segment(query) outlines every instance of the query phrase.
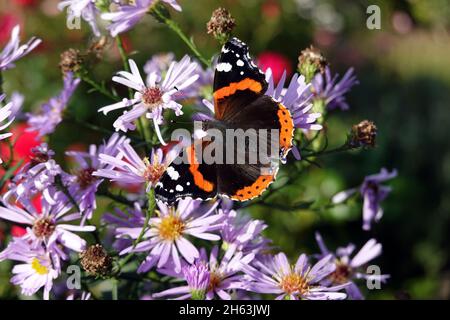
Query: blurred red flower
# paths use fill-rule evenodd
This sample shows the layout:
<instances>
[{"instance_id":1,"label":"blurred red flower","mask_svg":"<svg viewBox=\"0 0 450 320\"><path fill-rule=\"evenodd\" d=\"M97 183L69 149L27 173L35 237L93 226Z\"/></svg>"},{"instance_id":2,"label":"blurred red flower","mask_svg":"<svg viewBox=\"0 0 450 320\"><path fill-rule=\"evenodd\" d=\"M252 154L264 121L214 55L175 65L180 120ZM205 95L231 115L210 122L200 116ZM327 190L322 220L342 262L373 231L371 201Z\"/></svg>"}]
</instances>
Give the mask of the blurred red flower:
<instances>
[{"instance_id":1,"label":"blurred red flower","mask_svg":"<svg viewBox=\"0 0 450 320\"><path fill-rule=\"evenodd\" d=\"M281 54L274 52L267 51L260 54L257 59L259 67L265 72L267 68L271 68L273 76L275 82L279 81L285 69L288 77L292 71L292 67L289 60Z\"/></svg>"},{"instance_id":2,"label":"blurred red flower","mask_svg":"<svg viewBox=\"0 0 450 320\"><path fill-rule=\"evenodd\" d=\"M8 13L2 14L0 12L0 45L2 46L7 43L10 39L11 32L15 25L20 24L20 22L19 18L11 14L6 14ZM1 50L3 48L0 48L0 52Z\"/></svg>"},{"instance_id":3,"label":"blurred red flower","mask_svg":"<svg viewBox=\"0 0 450 320\"><path fill-rule=\"evenodd\" d=\"M22 123L13 127L10 132L14 133L9 139L14 143L13 154L14 157L12 165L16 163L21 159L23 159L23 165L29 162L32 154L31 149L37 146L43 142L42 140L37 138L37 132L29 131L25 131L28 127L27 124ZM4 161L8 161L10 157L10 151L9 146L7 142L0 142L0 153ZM2 168L0 168L0 176L4 172Z\"/></svg>"},{"instance_id":4,"label":"blurred red flower","mask_svg":"<svg viewBox=\"0 0 450 320\"><path fill-rule=\"evenodd\" d=\"M24 6L35 6L38 2L38 0L15 0L13 1L19 5Z\"/></svg>"}]
</instances>

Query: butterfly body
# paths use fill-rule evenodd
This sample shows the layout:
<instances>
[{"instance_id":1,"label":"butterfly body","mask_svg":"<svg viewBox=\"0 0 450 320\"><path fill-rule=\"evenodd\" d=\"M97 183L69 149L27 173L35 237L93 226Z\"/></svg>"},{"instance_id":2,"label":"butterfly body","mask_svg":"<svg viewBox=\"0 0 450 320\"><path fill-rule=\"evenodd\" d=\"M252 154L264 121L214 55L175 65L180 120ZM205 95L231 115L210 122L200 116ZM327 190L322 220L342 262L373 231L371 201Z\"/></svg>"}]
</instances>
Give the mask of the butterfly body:
<instances>
[{"instance_id":1,"label":"butterfly body","mask_svg":"<svg viewBox=\"0 0 450 320\"><path fill-rule=\"evenodd\" d=\"M284 160L291 147L294 128L291 114L284 106L264 94L267 89L267 83L264 75L250 58L247 45L235 37L223 46L216 67L214 82L214 120L202 122L202 130L217 133L222 139L202 138L191 145L169 167L156 186L156 195L159 200L169 203L185 197L207 200L219 195L228 197L234 200L243 201L259 196L275 179L278 169L272 158ZM209 161L203 158L202 150L206 153L208 149L213 150L209 155L217 161ZM276 141L277 153L275 158L271 152ZM267 155L260 158L260 154Z\"/></svg>"}]
</instances>

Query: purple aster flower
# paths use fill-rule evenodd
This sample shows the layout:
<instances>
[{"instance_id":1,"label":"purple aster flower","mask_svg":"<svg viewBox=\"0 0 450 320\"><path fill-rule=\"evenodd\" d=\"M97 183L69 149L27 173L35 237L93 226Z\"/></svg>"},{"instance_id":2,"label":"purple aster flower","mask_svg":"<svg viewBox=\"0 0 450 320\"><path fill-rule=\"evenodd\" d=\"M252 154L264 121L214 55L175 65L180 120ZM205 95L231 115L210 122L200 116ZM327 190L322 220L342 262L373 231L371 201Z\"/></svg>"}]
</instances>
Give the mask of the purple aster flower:
<instances>
[{"instance_id":1,"label":"purple aster flower","mask_svg":"<svg viewBox=\"0 0 450 320\"><path fill-rule=\"evenodd\" d=\"M15 118L11 118L13 103L11 102L2 107L0 105L0 131L4 130L5 129L11 124L14 119ZM0 133L0 141L12 136L12 133ZM0 94L0 103L3 101L6 95L2 94L1 96ZM0 157L0 164L2 163L2 159Z\"/></svg>"},{"instance_id":2,"label":"purple aster flower","mask_svg":"<svg viewBox=\"0 0 450 320\"><path fill-rule=\"evenodd\" d=\"M346 294L339 291L349 284L343 284L335 286L325 286L320 283L323 279L331 274L335 270L335 266L331 262L332 256L328 255L320 260L312 266L308 263L308 259L305 254L301 254L296 262L295 266L291 266L285 254L280 253L274 256L267 256L263 259L252 262L253 266L247 265L243 265L243 270L248 276L250 281L247 285L247 290L254 292L268 294L277 294L277 300L285 299L296 300L300 299L313 300L340 300L346 298Z\"/></svg>"},{"instance_id":3,"label":"purple aster flower","mask_svg":"<svg viewBox=\"0 0 450 320\"><path fill-rule=\"evenodd\" d=\"M72 293L68 296L67 296L66 300L91 300L91 294L90 292L82 291L79 293Z\"/></svg>"},{"instance_id":4,"label":"purple aster flower","mask_svg":"<svg viewBox=\"0 0 450 320\"><path fill-rule=\"evenodd\" d=\"M197 201L190 199L183 199L178 202L177 208L169 207L158 201L157 217L151 218L149 223L150 227L144 234L145 240L136 245L123 250L120 254L125 254L131 252L148 252L148 256L140 266L137 272L146 272L154 266L161 268L169 263L173 263L176 272L181 272L181 263L180 254L188 263L192 264L199 256L199 251L187 238L192 237L212 241L216 241L221 238L212 232L219 230L222 218L221 214L216 214L217 203L211 206L205 206L199 207ZM143 227L138 228L118 228L117 231L120 237L128 237L132 239L137 239Z\"/></svg>"},{"instance_id":5,"label":"purple aster flower","mask_svg":"<svg viewBox=\"0 0 450 320\"><path fill-rule=\"evenodd\" d=\"M380 173L366 176L362 184L359 188L359 192L363 198L363 230L371 230L372 222L376 222L380 220L383 214L383 210L380 205L380 204L388 195L391 191L391 188L380 184L383 182L389 180L397 176L397 172L395 169L391 172L382 167ZM353 188L337 193L332 199L332 203L340 203L346 201L351 196L357 192L358 188Z\"/></svg>"},{"instance_id":6,"label":"purple aster flower","mask_svg":"<svg viewBox=\"0 0 450 320\"><path fill-rule=\"evenodd\" d=\"M11 114L9 117L10 120L14 118L19 120L23 118L23 114L21 111L24 100L24 96L21 94L17 92L13 92L11 95L10 101L11 105Z\"/></svg>"},{"instance_id":7,"label":"purple aster flower","mask_svg":"<svg viewBox=\"0 0 450 320\"><path fill-rule=\"evenodd\" d=\"M144 68L144 72L148 75L154 72L161 74L166 73L169 68L171 64L175 61L175 57L174 53L170 52L168 53L161 53L155 54L145 63Z\"/></svg>"},{"instance_id":8,"label":"purple aster flower","mask_svg":"<svg viewBox=\"0 0 450 320\"><path fill-rule=\"evenodd\" d=\"M182 105L175 101L177 94L187 88L198 79L198 75L194 73L197 64L191 62L189 56L184 56L182 60L178 62L172 62L163 80L161 76L158 72L153 72L148 75L146 85L141 76L136 64L133 60L129 60L130 67L132 72L119 71L118 76L113 77L113 81L120 83L136 91L132 100L126 99L118 103L100 108L99 111L105 114L113 110L133 107L125 112L114 123L115 130L121 130L125 132L130 129L135 130L134 121L143 115L152 120L154 124L157 135L162 144L165 145L160 132L159 126L163 121L163 112L166 108L174 110L177 116L183 114L182 110Z\"/></svg>"},{"instance_id":9,"label":"purple aster flower","mask_svg":"<svg viewBox=\"0 0 450 320\"><path fill-rule=\"evenodd\" d=\"M314 96L313 99L316 103L317 100L330 110L338 108L342 110L348 110L349 107L345 99L345 95L354 85L359 83L354 73L353 68L350 68L338 82L339 75L335 74L332 78L330 68L326 66L324 74L318 72L311 82L311 90Z\"/></svg>"},{"instance_id":10,"label":"purple aster flower","mask_svg":"<svg viewBox=\"0 0 450 320\"><path fill-rule=\"evenodd\" d=\"M73 73L69 72L64 76L64 88L58 96L52 98L47 102L42 105L40 113L35 115L29 113L27 114L29 127L27 131L38 131L38 138L54 132L55 128L62 120L63 113L67 106L69 100L80 82L80 79L74 78Z\"/></svg>"},{"instance_id":11,"label":"purple aster flower","mask_svg":"<svg viewBox=\"0 0 450 320\"><path fill-rule=\"evenodd\" d=\"M133 208L127 208L126 210L122 210L118 208L114 208L114 213L106 213L102 216L102 220L108 228L111 228L113 232L116 237L116 240L113 244L114 250L121 251L132 245L132 240L127 237L122 237L122 231L118 232L117 230L120 228L138 228L142 229L145 221L145 218L141 208L140 204L136 202Z\"/></svg>"},{"instance_id":12,"label":"purple aster flower","mask_svg":"<svg viewBox=\"0 0 450 320\"><path fill-rule=\"evenodd\" d=\"M193 291L193 283L197 282L199 287L206 288L206 299L211 300L216 296L224 300L232 300L232 291L238 291L236 293L244 289L246 285L246 277L241 271L244 265L248 265L254 258L254 254L245 254L228 249L219 262L219 253L218 246L214 246L208 259L205 249L201 250L200 258L197 260L201 267L196 267L196 265L188 265L183 267L183 274L178 276L172 272L172 274L180 278L184 278L188 285L170 289L164 291L153 295L153 297L158 298L168 296L178 296L177 299L184 299L195 298ZM165 274L165 270L157 270Z\"/></svg>"},{"instance_id":13,"label":"purple aster flower","mask_svg":"<svg viewBox=\"0 0 450 320\"><path fill-rule=\"evenodd\" d=\"M63 11L67 6L67 23L72 22L76 18L82 18L90 25L95 36L100 36L100 32L96 22L96 18L99 12L95 5L95 0L62 0L58 5L58 10Z\"/></svg>"},{"instance_id":14,"label":"purple aster flower","mask_svg":"<svg viewBox=\"0 0 450 320\"><path fill-rule=\"evenodd\" d=\"M63 174L63 172L59 165L52 159L54 152L48 148L47 143L43 143L40 145L32 149L32 155L30 161L22 167L18 173L17 173L9 186L9 189L5 196L8 197L13 196L19 200L23 198L31 199L36 194L41 193L45 197L46 201L50 203L55 202L52 198L51 194L55 189L55 180L57 176Z\"/></svg>"},{"instance_id":15,"label":"purple aster flower","mask_svg":"<svg viewBox=\"0 0 450 320\"><path fill-rule=\"evenodd\" d=\"M37 211L31 201L25 200L20 201L20 207L15 204L10 203L7 199L3 201L3 206L0 206L0 218L27 226L27 234L21 238L30 242L33 248L41 247L43 244L49 251L56 252L63 259L67 259L67 255L61 250L60 246L68 248L77 252L81 252L85 247L87 242L72 232L90 232L95 230L95 226L81 226L67 223L80 219L81 215L78 213L68 213L72 209L72 205L66 201L66 197L62 193L57 193L51 197L57 200L55 204L49 204L42 196L41 200L42 212Z\"/></svg>"},{"instance_id":16,"label":"purple aster flower","mask_svg":"<svg viewBox=\"0 0 450 320\"><path fill-rule=\"evenodd\" d=\"M125 32L129 30L137 24L145 15L157 1L153 0L137 0L132 4L128 5L124 5L118 4L117 11L108 13L104 13L101 15L102 19L111 21L111 23L108 27L112 37L116 37L118 34ZM163 2L167 3L172 6L176 10L181 11L181 7L177 3L175 0L163 0Z\"/></svg>"},{"instance_id":17,"label":"purple aster flower","mask_svg":"<svg viewBox=\"0 0 450 320\"><path fill-rule=\"evenodd\" d=\"M271 96L276 101L282 104L291 112L295 127L306 130L322 130L322 125L316 123L316 120L321 117L321 113L311 113L313 105L311 103L312 94L309 93L310 85L305 83L305 77L302 75L294 74L287 88L285 88L286 74L285 70L276 88L270 67L266 72L266 79L268 82L268 88L265 94Z\"/></svg>"},{"instance_id":18,"label":"purple aster flower","mask_svg":"<svg viewBox=\"0 0 450 320\"><path fill-rule=\"evenodd\" d=\"M4 252L0 253L0 261L8 259L22 262L19 264L14 266L12 270L13 277L11 279L11 283L21 286L21 293L27 296L30 296L36 293L40 288L44 287L44 299L49 300L49 294L53 286L53 280L58 277L60 270L53 261L51 254L42 247L32 248L28 242L19 238L12 242ZM8 254L4 254L6 250Z\"/></svg>"},{"instance_id":19,"label":"purple aster flower","mask_svg":"<svg viewBox=\"0 0 450 320\"><path fill-rule=\"evenodd\" d=\"M182 272L186 281L188 285L190 294L193 300L204 300L206 291L208 288L210 281L210 273L206 264L200 261L196 261L191 265L187 265L182 268Z\"/></svg>"},{"instance_id":20,"label":"purple aster flower","mask_svg":"<svg viewBox=\"0 0 450 320\"><path fill-rule=\"evenodd\" d=\"M141 158L131 145L129 140L125 140L123 143L117 146L118 154L114 156L102 153L99 156L100 161L107 166L99 169L93 173L94 176L103 177L115 182L128 185L145 184L147 189L154 187L175 157L179 153L176 147L171 149L165 156L161 149L152 150L150 157Z\"/></svg>"},{"instance_id":21,"label":"purple aster flower","mask_svg":"<svg viewBox=\"0 0 450 320\"><path fill-rule=\"evenodd\" d=\"M29 40L26 44L20 45L20 41L19 37L20 31L20 26L18 25L13 28L11 33L11 37L9 41L0 54L0 71L6 70L14 67L14 62L26 55L39 45L41 42L41 40L34 37Z\"/></svg>"},{"instance_id":22,"label":"purple aster flower","mask_svg":"<svg viewBox=\"0 0 450 320\"><path fill-rule=\"evenodd\" d=\"M223 247L229 250L236 250L241 252L258 254L260 251L268 249L268 244L270 240L265 238L261 235L262 231L266 229L267 225L261 220L253 220L248 217L238 213L233 210L223 212L225 218L221 230L221 236L223 243ZM220 214L222 209L218 209Z\"/></svg>"},{"instance_id":23,"label":"purple aster flower","mask_svg":"<svg viewBox=\"0 0 450 320\"><path fill-rule=\"evenodd\" d=\"M99 158L100 154L108 155L113 157L117 155L118 151L118 146L122 145L126 138L115 133L110 138L107 142L98 147L95 145L91 145L88 152L69 151L65 154L74 158L79 165L79 167L75 174L66 178L64 183L68 186L68 190L69 192L77 203L83 216L83 223L86 218L91 219L93 211L96 209L96 193L99 186L103 180L93 175L94 171L106 168L108 168L108 165L101 162Z\"/></svg>"},{"instance_id":24,"label":"purple aster flower","mask_svg":"<svg viewBox=\"0 0 450 320\"><path fill-rule=\"evenodd\" d=\"M327 256L331 253L333 255L335 267L335 271L322 281L321 283L337 285L345 283L349 283L349 285L345 288L349 297L349 298L359 300L364 298L361 292L353 280L362 279L369 279L384 282L389 278L389 275L368 275L364 273L358 272L358 267L359 268L380 255L382 251L382 245L374 239L370 239L353 258L350 257L355 249L354 245L350 244L346 247L338 248L335 254L330 252L327 248L320 234L317 232L315 237L321 251L321 257Z\"/></svg>"}]
</instances>

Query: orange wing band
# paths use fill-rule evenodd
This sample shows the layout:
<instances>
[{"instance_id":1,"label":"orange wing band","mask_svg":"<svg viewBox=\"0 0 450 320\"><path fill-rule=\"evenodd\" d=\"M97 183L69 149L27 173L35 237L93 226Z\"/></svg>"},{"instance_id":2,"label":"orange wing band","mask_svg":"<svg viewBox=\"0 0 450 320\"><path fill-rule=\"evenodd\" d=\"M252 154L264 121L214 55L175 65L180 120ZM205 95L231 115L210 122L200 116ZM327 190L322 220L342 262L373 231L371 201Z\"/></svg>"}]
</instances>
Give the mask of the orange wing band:
<instances>
[{"instance_id":1,"label":"orange wing band","mask_svg":"<svg viewBox=\"0 0 450 320\"><path fill-rule=\"evenodd\" d=\"M292 142L294 127L293 120L291 115L288 109L281 104L279 104L279 109L277 113L280 124L280 139L279 137L280 148L286 151L290 150L292 146Z\"/></svg>"},{"instance_id":2,"label":"orange wing band","mask_svg":"<svg viewBox=\"0 0 450 320\"><path fill-rule=\"evenodd\" d=\"M273 181L274 177L273 175L261 175L252 185L238 190L232 197L231 195L231 199L235 200L244 201L259 196L269 185L272 181Z\"/></svg>"},{"instance_id":3,"label":"orange wing band","mask_svg":"<svg viewBox=\"0 0 450 320\"><path fill-rule=\"evenodd\" d=\"M213 95L215 100L218 100L231 95L235 93L238 90L250 90L257 93L261 92L262 88L262 87L261 83L255 80L249 78L245 78L245 79L238 82L234 82L230 83L230 85L222 88L216 91L215 91Z\"/></svg>"},{"instance_id":4,"label":"orange wing band","mask_svg":"<svg viewBox=\"0 0 450 320\"><path fill-rule=\"evenodd\" d=\"M192 173L194 180L195 185L201 189L207 192L209 192L213 191L214 187L214 183L209 181L204 178L202 173L198 170L199 168L199 163L196 158L195 153L195 149L192 144L192 146L187 147L187 152L189 159L189 171Z\"/></svg>"}]
</instances>

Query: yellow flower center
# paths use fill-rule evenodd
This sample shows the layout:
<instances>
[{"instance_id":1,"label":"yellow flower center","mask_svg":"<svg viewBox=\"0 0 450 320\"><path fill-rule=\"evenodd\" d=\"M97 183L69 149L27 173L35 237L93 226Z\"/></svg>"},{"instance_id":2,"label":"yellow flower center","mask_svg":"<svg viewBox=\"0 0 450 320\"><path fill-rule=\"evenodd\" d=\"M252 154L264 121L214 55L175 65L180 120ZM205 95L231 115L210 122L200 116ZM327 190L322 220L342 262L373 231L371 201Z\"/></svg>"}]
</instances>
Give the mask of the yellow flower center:
<instances>
[{"instance_id":1,"label":"yellow flower center","mask_svg":"<svg viewBox=\"0 0 450 320\"><path fill-rule=\"evenodd\" d=\"M164 239L165 240L173 241L179 238L182 234L185 228L185 223L177 216L171 214L167 216L162 218L160 225L158 227L159 234L160 238Z\"/></svg>"},{"instance_id":2,"label":"yellow flower center","mask_svg":"<svg viewBox=\"0 0 450 320\"><path fill-rule=\"evenodd\" d=\"M296 293L302 294L308 292L309 288L308 282L306 278L296 273L290 273L290 274L286 276L282 279L280 283L280 287L284 292L289 294Z\"/></svg>"},{"instance_id":3,"label":"yellow flower center","mask_svg":"<svg viewBox=\"0 0 450 320\"><path fill-rule=\"evenodd\" d=\"M45 275L49 273L48 268L40 263L39 259L35 258L33 258L31 265L34 270L40 275Z\"/></svg>"}]
</instances>

